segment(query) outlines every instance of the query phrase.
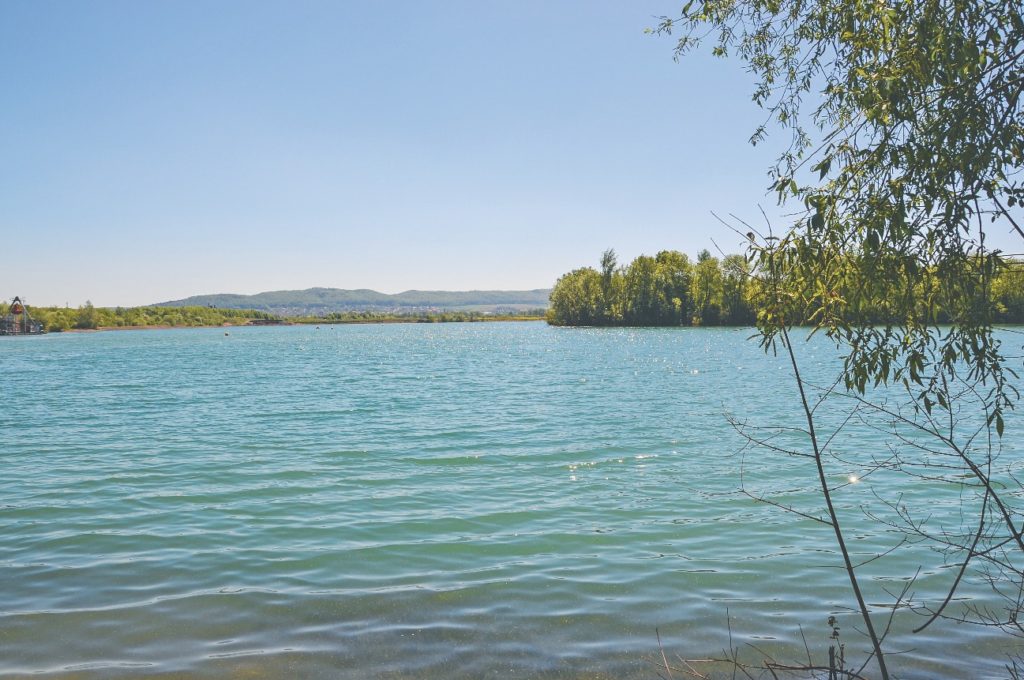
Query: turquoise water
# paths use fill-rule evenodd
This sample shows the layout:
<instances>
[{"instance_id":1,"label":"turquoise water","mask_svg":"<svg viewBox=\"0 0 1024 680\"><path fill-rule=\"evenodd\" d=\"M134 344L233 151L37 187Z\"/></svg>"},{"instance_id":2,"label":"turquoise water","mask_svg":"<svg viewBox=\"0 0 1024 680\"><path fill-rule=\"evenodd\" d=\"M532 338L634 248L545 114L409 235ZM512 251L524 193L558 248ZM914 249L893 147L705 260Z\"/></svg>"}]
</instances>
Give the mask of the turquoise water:
<instances>
[{"instance_id":1,"label":"turquoise water","mask_svg":"<svg viewBox=\"0 0 1024 680\"><path fill-rule=\"evenodd\" d=\"M493 323L213 329L68 334L0 341L0 675L64 678L156 677L177 678L498 678L657 677L658 631L668 654L700 659L728 646L727 615L736 646L755 644L786 660L804 658L801 628L815 654L827 654L826 616L839 613L849 657L864 649L829 529L739 495L740 438L724 420L727 413L772 424L801 423L787 364L760 352L745 329L554 329L538 323ZM911 636L918 615L899 611L889 646L906 651L889 662L905 677L998 677L1016 644L989 630L940 623ZM882 608L920 562L927 564L913 590L920 602L936 597L949 578L933 556L913 547L864 567L868 599ZM806 461L753 452L744 459L744 478L755 488L782 489L787 503L815 508ZM870 497L866 482L838 491L857 553L866 559L896 541L856 509ZM853 425L836 443L853 459L881 446L877 432ZM811 344L800 349L809 377L825 379L834 364L834 350ZM836 483L859 469L835 465ZM955 501L936 495L935 513Z\"/></svg>"}]
</instances>

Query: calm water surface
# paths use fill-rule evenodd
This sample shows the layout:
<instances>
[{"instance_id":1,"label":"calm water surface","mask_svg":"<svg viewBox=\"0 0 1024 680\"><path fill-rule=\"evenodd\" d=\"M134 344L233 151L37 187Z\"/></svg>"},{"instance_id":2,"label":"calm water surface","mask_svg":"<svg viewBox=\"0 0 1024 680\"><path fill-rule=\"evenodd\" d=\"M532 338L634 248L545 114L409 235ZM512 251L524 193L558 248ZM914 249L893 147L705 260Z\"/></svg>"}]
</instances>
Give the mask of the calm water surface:
<instances>
[{"instance_id":1,"label":"calm water surface","mask_svg":"<svg viewBox=\"0 0 1024 680\"><path fill-rule=\"evenodd\" d=\"M726 413L774 424L801 422L787 365L760 352L746 330L579 330L496 323L250 328L70 334L0 340L0 675L64 678L369 678L654 678L658 630L669 653L702 658L727 646L727 611L736 645L751 643L791 660L802 657L801 626L815 652L827 652L826 616L838 612L851 657L864 648L829 529L738 496L741 439L725 422ZM906 677L998 677L1015 644L985 631L939 623L917 636L907 632L921 619L901 612L890 646L908 651L889 662ZM747 481L785 489L787 502L816 507L801 485L814 481L802 461L755 453L745 459ZM923 558L912 550L899 552L864 568L869 598L881 607ZM895 541L856 510L868 494L866 483L839 491L858 553L866 559ZM854 427L838 441L851 458L882 446L877 434ZM828 376L835 352L815 345L801 348L810 376ZM915 598L935 597L949 580L945 570L928 568L915 585ZM860 470L834 468L837 482Z\"/></svg>"}]
</instances>

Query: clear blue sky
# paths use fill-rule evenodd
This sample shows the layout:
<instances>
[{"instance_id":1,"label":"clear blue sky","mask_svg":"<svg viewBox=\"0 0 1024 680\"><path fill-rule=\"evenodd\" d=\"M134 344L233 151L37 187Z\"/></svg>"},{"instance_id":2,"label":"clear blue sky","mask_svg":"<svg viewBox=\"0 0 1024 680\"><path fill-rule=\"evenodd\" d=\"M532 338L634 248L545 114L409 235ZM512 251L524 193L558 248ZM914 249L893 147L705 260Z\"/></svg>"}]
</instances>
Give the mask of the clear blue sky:
<instances>
[{"instance_id":1,"label":"clear blue sky","mask_svg":"<svg viewBox=\"0 0 1024 680\"><path fill-rule=\"evenodd\" d=\"M37 304L137 305L203 293L330 287L380 289L517 289L549 287L562 272L597 261L603 249L614 247L623 259L672 247L693 254L717 241L726 251L737 251L739 239L713 219L711 211L758 219L758 202L773 210L766 173L774 155L769 147L751 147L745 140L764 115L749 101L752 83L739 62L696 56L674 63L671 38L644 35L657 16L678 10L674 0L482 0L308 2L60 2L8 0L0 4L0 235L4 247L0 299L20 295Z\"/></svg>"}]
</instances>

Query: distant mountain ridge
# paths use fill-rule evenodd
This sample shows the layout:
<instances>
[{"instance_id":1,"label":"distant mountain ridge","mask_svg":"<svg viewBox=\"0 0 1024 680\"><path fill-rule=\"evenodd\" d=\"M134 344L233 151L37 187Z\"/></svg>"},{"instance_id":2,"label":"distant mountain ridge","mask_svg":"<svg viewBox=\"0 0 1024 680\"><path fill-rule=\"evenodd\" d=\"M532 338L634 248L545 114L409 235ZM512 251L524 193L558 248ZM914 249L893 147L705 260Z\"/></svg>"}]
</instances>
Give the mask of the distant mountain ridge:
<instances>
[{"instance_id":1,"label":"distant mountain ridge","mask_svg":"<svg viewBox=\"0 0 1024 680\"><path fill-rule=\"evenodd\" d=\"M387 294L367 289L352 290L317 287L304 290L269 291L252 295L226 294L199 295L179 300L158 303L152 306L169 307L202 306L219 308L252 309L287 316L327 314L333 312L364 311L411 312L433 310L494 312L546 308L551 289L538 289L522 291L489 290L485 291L429 291L411 290L395 294Z\"/></svg>"}]
</instances>

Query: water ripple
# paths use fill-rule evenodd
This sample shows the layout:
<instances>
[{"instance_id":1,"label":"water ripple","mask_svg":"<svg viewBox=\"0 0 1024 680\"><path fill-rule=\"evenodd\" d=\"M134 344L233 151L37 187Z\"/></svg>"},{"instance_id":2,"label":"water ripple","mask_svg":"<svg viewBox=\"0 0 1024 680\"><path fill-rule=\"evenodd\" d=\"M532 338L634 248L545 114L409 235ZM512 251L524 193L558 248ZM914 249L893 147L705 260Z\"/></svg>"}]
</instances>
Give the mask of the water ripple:
<instances>
[{"instance_id":1,"label":"water ripple","mask_svg":"<svg viewBox=\"0 0 1024 680\"><path fill-rule=\"evenodd\" d=\"M778 424L800 416L782 395L790 388L785 365L761 354L741 330L566 330L534 324L340 326L328 334L304 327L236 329L228 339L214 329L50 336L0 345L0 374L6 396L0 419L0 675L54 677L305 678L609 678L652 677L656 627L671 652L703 656L723 648L727 611L736 640L775 645L780 655L802 653L801 625L822 649L827 615L837 613L852 628L845 578L829 537L815 522L783 514L737 493L739 437L724 422L724 413L754 414ZM893 640L916 650L901 658L909 677L1000 675L1007 642L983 630L911 636L899 615ZM782 493L789 503L815 507L799 460L747 460L748 482ZM852 547L860 558L873 557L892 538L859 517L857 489L847 488L837 497L851 518ZM892 556L866 579L869 596L881 609L917 558L912 551ZM921 600L940 592L946 575L929 569L916 584ZM834 352L810 347L812 372L834 365ZM844 448L878 446L872 431L856 429ZM935 500L936 513L956 506L955 500Z\"/></svg>"}]
</instances>

